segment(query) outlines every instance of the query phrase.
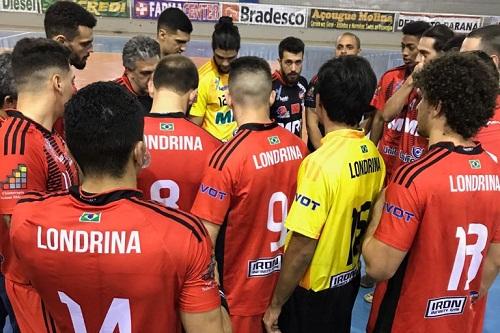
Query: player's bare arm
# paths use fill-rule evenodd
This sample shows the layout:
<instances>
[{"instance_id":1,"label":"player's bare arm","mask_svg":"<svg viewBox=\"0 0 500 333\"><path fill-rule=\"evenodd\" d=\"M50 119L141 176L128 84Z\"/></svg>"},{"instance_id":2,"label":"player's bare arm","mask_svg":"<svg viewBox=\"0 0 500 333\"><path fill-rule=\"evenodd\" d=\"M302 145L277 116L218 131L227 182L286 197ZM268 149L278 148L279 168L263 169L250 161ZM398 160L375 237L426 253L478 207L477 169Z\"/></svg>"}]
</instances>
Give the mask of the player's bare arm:
<instances>
[{"instance_id":1,"label":"player's bare arm","mask_svg":"<svg viewBox=\"0 0 500 333\"><path fill-rule=\"evenodd\" d=\"M413 79L411 75L405 81L401 87L388 99L383 109L382 115L384 122L389 122L396 118L400 113L404 107L413 88Z\"/></svg>"},{"instance_id":2,"label":"player's bare arm","mask_svg":"<svg viewBox=\"0 0 500 333\"><path fill-rule=\"evenodd\" d=\"M314 108L306 108L306 121L307 133L315 149L319 148L321 144L322 135L320 131L318 126L319 122L319 118Z\"/></svg>"},{"instance_id":3,"label":"player's bare arm","mask_svg":"<svg viewBox=\"0 0 500 333\"><path fill-rule=\"evenodd\" d=\"M487 255L484 262L480 292L480 297L484 296L488 291L491 286L495 280L500 270L500 243L492 243L490 247Z\"/></svg>"},{"instance_id":4,"label":"player's bare arm","mask_svg":"<svg viewBox=\"0 0 500 333\"><path fill-rule=\"evenodd\" d=\"M199 126L201 126L203 122L204 118L205 117L191 116L190 114L189 118L191 121Z\"/></svg>"},{"instance_id":5,"label":"player's bare arm","mask_svg":"<svg viewBox=\"0 0 500 333\"><path fill-rule=\"evenodd\" d=\"M181 320L186 333L197 333L201 332L208 333L213 333L228 332L223 330L222 321L222 313L220 308L219 308L206 312L198 313L194 313L180 312Z\"/></svg>"},{"instance_id":6,"label":"player's bare arm","mask_svg":"<svg viewBox=\"0 0 500 333\"><path fill-rule=\"evenodd\" d=\"M304 275L313 257L318 241L293 231L290 242L284 257L284 262L276 288L273 295L271 303L266 312L263 318L264 324L268 333L273 332L280 332L277 323L281 309L293 292Z\"/></svg>"},{"instance_id":7,"label":"player's bare arm","mask_svg":"<svg viewBox=\"0 0 500 333\"><path fill-rule=\"evenodd\" d=\"M384 119L381 111L377 110L374 114L372 118L372 124L370 132L370 140L377 146L383 134L384 123Z\"/></svg>"},{"instance_id":8,"label":"player's bare arm","mask_svg":"<svg viewBox=\"0 0 500 333\"><path fill-rule=\"evenodd\" d=\"M10 228L11 222L11 215L2 215L1 223L2 222L8 227L6 228Z\"/></svg>"},{"instance_id":9,"label":"player's bare arm","mask_svg":"<svg viewBox=\"0 0 500 333\"><path fill-rule=\"evenodd\" d=\"M362 253L365 260L367 274L378 281L386 280L392 277L395 273L406 255L406 252L397 249L385 244L374 237L374 234L379 224L382 215L382 211L385 199L385 191L383 189L371 211L371 219L362 246Z\"/></svg>"}]
</instances>

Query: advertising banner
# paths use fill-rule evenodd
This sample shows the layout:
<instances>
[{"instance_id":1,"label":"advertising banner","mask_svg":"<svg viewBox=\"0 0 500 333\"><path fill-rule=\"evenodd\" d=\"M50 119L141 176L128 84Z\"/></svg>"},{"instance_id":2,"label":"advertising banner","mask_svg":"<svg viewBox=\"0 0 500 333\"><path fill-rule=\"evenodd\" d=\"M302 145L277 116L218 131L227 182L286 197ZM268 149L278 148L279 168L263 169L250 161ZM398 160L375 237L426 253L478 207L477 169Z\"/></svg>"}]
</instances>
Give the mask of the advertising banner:
<instances>
[{"instance_id":1,"label":"advertising banner","mask_svg":"<svg viewBox=\"0 0 500 333\"><path fill-rule=\"evenodd\" d=\"M489 17L484 17L483 22L483 26L496 24L500 24L500 16L487 16Z\"/></svg>"},{"instance_id":2,"label":"advertising banner","mask_svg":"<svg viewBox=\"0 0 500 333\"><path fill-rule=\"evenodd\" d=\"M369 31L381 31L392 32L393 30L395 19L395 14L387 12L363 11L332 9L310 8L308 27L311 28L336 29L358 30Z\"/></svg>"},{"instance_id":3,"label":"advertising banner","mask_svg":"<svg viewBox=\"0 0 500 333\"><path fill-rule=\"evenodd\" d=\"M134 4L133 17L140 19L157 19L160 14L166 9L171 7L175 7L183 10L192 21L207 22L213 22L219 20L219 3L209 2L194 2L174 1L152 0L147 1L139 0L134 0Z\"/></svg>"},{"instance_id":4,"label":"advertising banner","mask_svg":"<svg viewBox=\"0 0 500 333\"><path fill-rule=\"evenodd\" d=\"M399 13L396 26L394 31L401 31L404 25L410 22L419 20L428 22L433 25L438 24L444 24L457 33L468 33L475 29L481 27L481 17L477 16L463 16L457 15L435 14L402 13Z\"/></svg>"},{"instance_id":5,"label":"advertising banner","mask_svg":"<svg viewBox=\"0 0 500 333\"><path fill-rule=\"evenodd\" d=\"M0 11L16 12L37 13L41 13L41 4L40 0L0 0Z\"/></svg>"},{"instance_id":6,"label":"advertising banner","mask_svg":"<svg viewBox=\"0 0 500 333\"><path fill-rule=\"evenodd\" d=\"M307 7L284 6L259 4L243 3L223 3L221 14L223 16L231 16L236 23L258 25L271 26L292 27L305 28L307 21Z\"/></svg>"},{"instance_id":7,"label":"advertising banner","mask_svg":"<svg viewBox=\"0 0 500 333\"><path fill-rule=\"evenodd\" d=\"M96 16L111 17L117 17L130 18L130 13L129 9L128 0L77 0L73 2L77 3L94 15ZM43 13L45 12L49 6L57 1L54 0L42 0Z\"/></svg>"}]
</instances>

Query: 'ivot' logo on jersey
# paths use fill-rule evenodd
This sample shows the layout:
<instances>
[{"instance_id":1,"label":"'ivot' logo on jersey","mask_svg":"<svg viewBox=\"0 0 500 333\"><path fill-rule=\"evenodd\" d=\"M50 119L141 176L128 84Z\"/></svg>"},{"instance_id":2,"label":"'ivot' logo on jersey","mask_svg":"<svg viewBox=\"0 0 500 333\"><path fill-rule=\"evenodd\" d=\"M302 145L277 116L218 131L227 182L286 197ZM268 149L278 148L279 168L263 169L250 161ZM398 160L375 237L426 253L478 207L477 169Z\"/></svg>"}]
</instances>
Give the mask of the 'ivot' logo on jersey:
<instances>
[{"instance_id":1,"label":"'ivot' logo on jersey","mask_svg":"<svg viewBox=\"0 0 500 333\"><path fill-rule=\"evenodd\" d=\"M163 131L173 131L174 129L174 124L172 123L160 123L160 130Z\"/></svg>"},{"instance_id":2,"label":"'ivot' logo on jersey","mask_svg":"<svg viewBox=\"0 0 500 333\"><path fill-rule=\"evenodd\" d=\"M79 219L79 222L90 223L100 223L101 219L101 213L95 213L83 212Z\"/></svg>"}]
</instances>

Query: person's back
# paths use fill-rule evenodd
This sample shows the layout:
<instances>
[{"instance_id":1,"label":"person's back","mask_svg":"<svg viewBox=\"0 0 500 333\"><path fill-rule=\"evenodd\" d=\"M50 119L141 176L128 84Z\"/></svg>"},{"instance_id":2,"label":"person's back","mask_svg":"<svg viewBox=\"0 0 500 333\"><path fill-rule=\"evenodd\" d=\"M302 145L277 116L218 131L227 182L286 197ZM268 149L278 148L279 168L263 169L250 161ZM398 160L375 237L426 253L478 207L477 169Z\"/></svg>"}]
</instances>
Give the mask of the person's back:
<instances>
[{"instance_id":1,"label":"person's back","mask_svg":"<svg viewBox=\"0 0 500 333\"><path fill-rule=\"evenodd\" d=\"M295 194L296 176L301 160L306 154L305 145L297 136L276 124L246 124L241 126L237 135L212 155L192 211L196 215L206 220L225 224L225 232L221 248L225 251L216 253L221 264L221 278L228 301L231 313L235 315L248 315L262 313L267 305L278 276L281 265L281 257L286 234L283 223ZM220 213L229 207L226 217ZM257 291L262 297L251 298Z\"/></svg>"},{"instance_id":2,"label":"person's back","mask_svg":"<svg viewBox=\"0 0 500 333\"><path fill-rule=\"evenodd\" d=\"M398 169L375 207L363 246L367 274L380 281L376 287L367 332L481 332L484 315L485 299L477 299L488 287L482 275L491 276L490 269L482 271L486 263L493 263L487 252L498 247L500 240L500 224L497 217L500 213L500 168L497 157L486 151L472 139L493 114L498 82L480 58L472 54L457 54L451 53L432 61L415 78L416 86L422 91L422 100L418 108L419 133L430 140L429 152L418 161L404 166Z\"/></svg>"},{"instance_id":3,"label":"person's back","mask_svg":"<svg viewBox=\"0 0 500 333\"><path fill-rule=\"evenodd\" d=\"M181 311L198 312L217 307L219 303L217 287L211 276L210 254L212 250L206 231L199 220L187 214L142 200L138 191L130 190L118 190L97 195L85 193L76 187L68 193L58 193L41 197L33 196L21 200L16 209L12 236L16 254L22 262L24 271L40 294L59 331L65 332L80 331L84 328L89 332L112 331L117 327L120 332L182 332L177 306ZM192 302L195 296L197 304Z\"/></svg>"},{"instance_id":4,"label":"person's back","mask_svg":"<svg viewBox=\"0 0 500 333\"><path fill-rule=\"evenodd\" d=\"M394 277L382 288L378 287L376 293L382 293L392 290L398 290L401 296L397 305L384 298L374 298L374 311L378 311L379 320L370 322L376 332L378 327L383 331L389 321L393 321L391 329L395 332L411 330L415 332L453 331L474 332L471 328L475 320L475 312L484 313L485 299L471 305L480 288L481 274L479 268L484 253L499 227L499 223L497 217L500 213L500 169L498 163L479 146L472 148L455 147L447 143L439 143L431 147L430 151L421 161L399 169L390 184L393 188L403 187L414 195L398 199L407 203L412 210L403 210L396 204L390 204L394 198L387 196L384 212L412 223L413 216L417 217L420 222L407 258ZM407 241L403 236L400 241L394 240L394 236L386 237L391 230L380 228L376 234L377 238L388 241L396 248L405 249ZM433 283L421 283L431 277ZM418 197L418 202L414 202L414 197Z\"/></svg>"},{"instance_id":5,"label":"person's back","mask_svg":"<svg viewBox=\"0 0 500 333\"><path fill-rule=\"evenodd\" d=\"M200 127L188 120L182 112L161 114L152 113L145 116L144 141L151 155L151 161L149 166L142 170L138 178L138 186L143 192L146 198L160 202L169 207L179 208L185 211L189 211L194 201L200 185L205 165L210 154L221 145L221 142Z\"/></svg>"}]
</instances>

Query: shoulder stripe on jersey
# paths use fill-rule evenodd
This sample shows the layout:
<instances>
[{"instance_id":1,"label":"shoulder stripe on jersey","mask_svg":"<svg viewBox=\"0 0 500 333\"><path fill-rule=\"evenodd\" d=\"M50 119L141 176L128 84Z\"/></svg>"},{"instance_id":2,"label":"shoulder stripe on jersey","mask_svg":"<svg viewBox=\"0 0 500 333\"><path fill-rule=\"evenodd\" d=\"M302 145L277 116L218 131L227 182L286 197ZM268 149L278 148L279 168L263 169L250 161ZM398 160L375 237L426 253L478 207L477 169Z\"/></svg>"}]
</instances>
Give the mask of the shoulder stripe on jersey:
<instances>
[{"instance_id":1,"label":"shoulder stripe on jersey","mask_svg":"<svg viewBox=\"0 0 500 333\"><path fill-rule=\"evenodd\" d=\"M27 192L24 192L23 196L24 194L24 196L31 195L35 196L40 197L44 196L44 194L39 192L31 191Z\"/></svg>"},{"instance_id":2,"label":"shoulder stripe on jersey","mask_svg":"<svg viewBox=\"0 0 500 333\"><path fill-rule=\"evenodd\" d=\"M25 151L26 137L28 130L30 126L30 123L28 122L26 122L26 124L21 134L20 147L20 154L23 155L24 155Z\"/></svg>"},{"instance_id":3,"label":"shoulder stripe on jersey","mask_svg":"<svg viewBox=\"0 0 500 333\"><path fill-rule=\"evenodd\" d=\"M443 148L438 148L435 150L430 152L419 160L414 162L415 163L409 163L399 168L397 172L392 179L393 182L402 184L404 178L410 173L413 168L417 167L422 164L426 161L432 158L436 155L440 153L445 149Z\"/></svg>"},{"instance_id":4,"label":"shoulder stripe on jersey","mask_svg":"<svg viewBox=\"0 0 500 333\"><path fill-rule=\"evenodd\" d=\"M192 221L193 224L197 226L200 231L204 236L208 236L208 233L204 227L202 223L198 218L179 209L176 209L162 205L155 201L150 200L144 201L146 200L140 200L143 202L152 206L156 207L160 209L166 210L171 213L175 214L180 215Z\"/></svg>"},{"instance_id":5,"label":"shoulder stripe on jersey","mask_svg":"<svg viewBox=\"0 0 500 333\"><path fill-rule=\"evenodd\" d=\"M128 198L126 199L136 204L147 208L156 212L157 213L174 221L185 227L191 231L200 243L202 241L202 237L196 229L187 221L181 218L166 212L159 208L160 207L150 205L143 201L133 198Z\"/></svg>"},{"instance_id":6,"label":"shoulder stripe on jersey","mask_svg":"<svg viewBox=\"0 0 500 333\"><path fill-rule=\"evenodd\" d=\"M21 120L17 125L13 133L12 137L12 141L11 154L16 154L16 151L18 139L17 137L20 129L24 121L25 120Z\"/></svg>"},{"instance_id":7,"label":"shoulder stripe on jersey","mask_svg":"<svg viewBox=\"0 0 500 333\"><path fill-rule=\"evenodd\" d=\"M53 318L50 314L49 312L49 315L50 323L52 330L53 333L57 333L56 330L55 322Z\"/></svg>"},{"instance_id":8,"label":"shoulder stripe on jersey","mask_svg":"<svg viewBox=\"0 0 500 333\"><path fill-rule=\"evenodd\" d=\"M5 135L4 140L4 155L8 155L9 147L9 137L13 127L14 127L14 125L18 120L19 119L21 122L21 119L20 119L16 117L16 118L13 119L8 128Z\"/></svg>"},{"instance_id":9,"label":"shoulder stripe on jersey","mask_svg":"<svg viewBox=\"0 0 500 333\"><path fill-rule=\"evenodd\" d=\"M453 152L448 150L443 154L439 155L438 157L426 164L422 166L414 172L412 176L408 179L405 185L405 187L407 187L408 188L416 177L426 169L435 164L446 157L452 153Z\"/></svg>"},{"instance_id":10,"label":"shoulder stripe on jersey","mask_svg":"<svg viewBox=\"0 0 500 333\"><path fill-rule=\"evenodd\" d=\"M66 191L62 191L64 192L60 192L52 193L47 195L34 197L30 197L22 198L17 201L17 204L25 203L30 202L34 202L43 201L50 198L59 197L63 196L68 195L68 192Z\"/></svg>"},{"instance_id":11,"label":"shoulder stripe on jersey","mask_svg":"<svg viewBox=\"0 0 500 333\"><path fill-rule=\"evenodd\" d=\"M251 131L247 130L245 134L241 136L242 137L237 140L239 141L235 143L225 155L224 158L218 168L219 171L221 171L223 167L231 155L237 147L239 145L251 134ZM222 156L223 155L219 156L222 157Z\"/></svg>"},{"instance_id":12,"label":"shoulder stripe on jersey","mask_svg":"<svg viewBox=\"0 0 500 333\"><path fill-rule=\"evenodd\" d=\"M209 162L209 166L215 168L215 166L218 162L220 158L229 148L239 137L241 137L246 130L245 130L238 133L237 134L233 139L220 147L214 152ZM216 161L213 160L217 157Z\"/></svg>"}]
</instances>

